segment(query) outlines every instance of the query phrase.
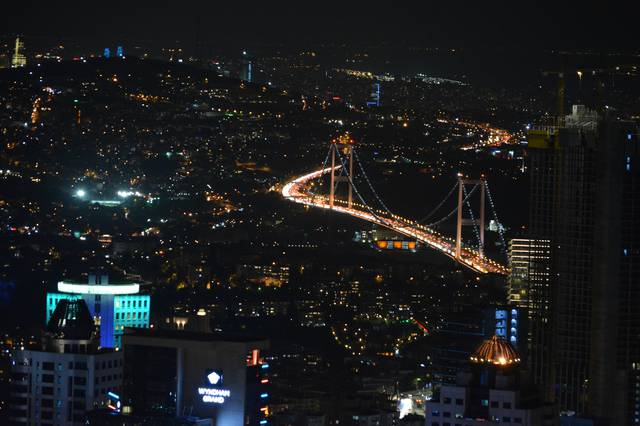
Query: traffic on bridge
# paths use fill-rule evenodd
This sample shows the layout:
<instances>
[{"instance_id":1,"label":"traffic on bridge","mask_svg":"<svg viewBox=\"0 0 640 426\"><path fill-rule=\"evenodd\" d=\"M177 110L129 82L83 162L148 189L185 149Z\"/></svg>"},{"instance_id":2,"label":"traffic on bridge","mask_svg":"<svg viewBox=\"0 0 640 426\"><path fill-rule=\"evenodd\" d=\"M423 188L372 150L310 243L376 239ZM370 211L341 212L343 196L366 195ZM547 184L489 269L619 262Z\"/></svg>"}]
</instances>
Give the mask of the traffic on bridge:
<instances>
[{"instance_id":1,"label":"traffic on bridge","mask_svg":"<svg viewBox=\"0 0 640 426\"><path fill-rule=\"evenodd\" d=\"M298 177L288 182L283 186L282 194L285 199L309 206L332 210L341 213L347 214L387 228L405 236L412 238L448 256L459 263L479 273L486 273L507 274L508 268L488 258L478 251L462 247L457 253L455 240L444 236L437 232L419 223L382 210L373 210L367 206L351 201L347 202L337 199L311 193L309 190L313 181L328 173L334 172L343 166L338 165L321 169Z\"/></svg>"}]
</instances>

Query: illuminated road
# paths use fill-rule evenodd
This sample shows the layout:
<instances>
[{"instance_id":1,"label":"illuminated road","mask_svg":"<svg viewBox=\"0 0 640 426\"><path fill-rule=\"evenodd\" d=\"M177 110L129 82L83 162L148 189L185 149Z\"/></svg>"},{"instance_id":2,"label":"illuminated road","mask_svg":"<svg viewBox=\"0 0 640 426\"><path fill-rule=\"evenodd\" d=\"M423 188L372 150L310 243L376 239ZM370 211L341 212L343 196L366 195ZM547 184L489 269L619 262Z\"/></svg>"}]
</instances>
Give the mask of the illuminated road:
<instances>
[{"instance_id":1,"label":"illuminated road","mask_svg":"<svg viewBox=\"0 0 640 426\"><path fill-rule=\"evenodd\" d=\"M325 168L298 177L286 183L282 190L282 195L288 200L304 205L333 210L342 213L347 214L390 229L398 233L414 239L448 256L463 265L479 273L490 273L507 274L507 268L481 255L477 251L463 248L460 259L455 257L455 243L452 239L442 235L435 231L411 220L379 210L372 210L361 204L354 202L352 208L348 208L347 203L341 200L335 200L333 209L331 208L327 197L312 194L308 192L310 182L315 179L331 171L331 168Z\"/></svg>"}]
</instances>

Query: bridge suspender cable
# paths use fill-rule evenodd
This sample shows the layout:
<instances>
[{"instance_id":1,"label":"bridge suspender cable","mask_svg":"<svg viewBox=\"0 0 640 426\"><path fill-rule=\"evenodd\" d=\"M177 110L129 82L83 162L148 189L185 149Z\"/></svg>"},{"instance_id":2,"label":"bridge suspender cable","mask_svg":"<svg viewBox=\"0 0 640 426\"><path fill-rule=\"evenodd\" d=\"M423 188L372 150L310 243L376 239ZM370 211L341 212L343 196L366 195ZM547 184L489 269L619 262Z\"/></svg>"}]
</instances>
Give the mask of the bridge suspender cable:
<instances>
[{"instance_id":1,"label":"bridge suspender cable","mask_svg":"<svg viewBox=\"0 0 640 426\"><path fill-rule=\"evenodd\" d=\"M428 228L436 226L445 221L449 219L452 215L456 213L458 209L457 205L451 212L441 219L435 222L425 225L424 226ZM463 202L467 202L467 201L475 191L478 188L479 184L475 184L474 186L468 194L464 199Z\"/></svg>"},{"instance_id":2,"label":"bridge suspender cable","mask_svg":"<svg viewBox=\"0 0 640 426\"><path fill-rule=\"evenodd\" d=\"M365 179L372 192L385 211L390 214L392 214L392 213L383 201L374 188L367 175L357 154L356 150L352 148L353 153Z\"/></svg>"},{"instance_id":3,"label":"bridge suspender cable","mask_svg":"<svg viewBox=\"0 0 640 426\"><path fill-rule=\"evenodd\" d=\"M497 215L497 211L491 195L487 181L485 179L484 184L487 192L488 198L494 219L497 223L498 231L500 239L503 249L503 254L508 257L507 248L506 243L504 237L504 231L502 226L499 220Z\"/></svg>"},{"instance_id":4,"label":"bridge suspender cable","mask_svg":"<svg viewBox=\"0 0 640 426\"><path fill-rule=\"evenodd\" d=\"M326 156L322 166L321 170L324 170L326 168L328 161L330 157L331 149L329 149ZM323 181L320 176L318 187L318 188L322 187ZM311 190L309 191L314 198L315 196L315 190Z\"/></svg>"},{"instance_id":5,"label":"bridge suspender cable","mask_svg":"<svg viewBox=\"0 0 640 426\"><path fill-rule=\"evenodd\" d=\"M456 181L456 182L449 192L437 206L426 216L419 220L418 219L418 223L421 223L431 218L443 205L446 202L456 189L458 185L458 181Z\"/></svg>"},{"instance_id":6,"label":"bridge suspender cable","mask_svg":"<svg viewBox=\"0 0 640 426\"><path fill-rule=\"evenodd\" d=\"M482 250L482 243L478 228L479 225L475 218L471 204L468 197L467 196L466 186L463 185L463 192L465 196L465 204L467 205L473 225L473 229L476 236L478 242L478 246L479 250Z\"/></svg>"},{"instance_id":7,"label":"bridge suspender cable","mask_svg":"<svg viewBox=\"0 0 640 426\"><path fill-rule=\"evenodd\" d=\"M368 210L370 214L382 222L388 224L388 220L376 214L372 208L368 205L362 196L353 182L352 177L348 173L347 176L349 183L352 187L358 198L362 203L364 207ZM338 150L336 150L337 155L341 165L344 170L347 167L343 159Z\"/></svg>"}]
</instances>

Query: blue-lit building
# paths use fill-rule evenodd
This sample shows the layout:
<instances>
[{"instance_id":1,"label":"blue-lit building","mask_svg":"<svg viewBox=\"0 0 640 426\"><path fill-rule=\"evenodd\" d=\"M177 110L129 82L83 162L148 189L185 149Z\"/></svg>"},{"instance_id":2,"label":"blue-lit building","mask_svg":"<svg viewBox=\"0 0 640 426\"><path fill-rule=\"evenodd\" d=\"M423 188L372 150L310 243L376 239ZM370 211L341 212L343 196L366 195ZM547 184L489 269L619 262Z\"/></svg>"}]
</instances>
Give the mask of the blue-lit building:
<instances>
[{"instance_id":1,"label":"blue-lit building","mask_svg":"<svg viewBox=\"0 0 640 426\"><path fill-rule=\"evenodd\" d=\"M369 101L367 101L367 106L370 107L379 107L381 102L380 84L381 83L377 82L372 85L372 90L371 92Z\"/></svg>"},{"instance_id":2,"label":"blue-lit building","mask_svg":"<svg viewBox=\"0 0 640 426\"><path fill-rule=\"evenodd\" d=\"M526 310L512 305L508 306L500 306L490 309L486 312L484 332L485 335L496 335L497 337L507 341L515 348L516 348L523 359L526 357L528 344L527 339L528 323Z\"/></svg>"},{"instance_id":3,"label":"blue-lit building","mask_svg":"<svg viewBox=\"0 0 640 426\"><path fill-rule=\"evenodd\" d=\"M245 51L243 51L241 61L240 80L245 81L250 83L253 82L253 64L250 55Z\"/></svg>"},{"instance_id":4,"label":"blue-lit building","mask_svg":"<svg viewBox=\"0 0 640 426\"><path fill-rule=\"evenodd\" d=\"M87 283L64 281L59 282L57 286L57 292L47 293L46 310L46 321L48 322L60 300L70 300L83 299L87 305L94 320L100 331L100 346L104 348L121 348L121 339L125 327L142 328L148 328L150 319L150 295L140 293L140 284L131 282L121 283L109 283L108 275L96 275L90 274Z\"/></svg>"}]
</instances>

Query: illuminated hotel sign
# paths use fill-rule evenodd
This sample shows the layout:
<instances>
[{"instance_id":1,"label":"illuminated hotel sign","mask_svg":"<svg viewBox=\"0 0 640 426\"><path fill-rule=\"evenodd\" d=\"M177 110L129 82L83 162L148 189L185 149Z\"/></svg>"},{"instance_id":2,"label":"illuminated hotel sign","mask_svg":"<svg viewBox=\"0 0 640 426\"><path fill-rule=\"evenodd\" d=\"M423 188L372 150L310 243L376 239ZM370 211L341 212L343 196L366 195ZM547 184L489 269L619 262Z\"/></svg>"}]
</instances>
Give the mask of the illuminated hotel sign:
<instances>
[{"instance_id":1,"label":"illuminated hotel sign","mask_svg":"<svg viewBox=\"0 0 640 426\"><path fill-rule=\"evenodd\" d=\"M226 398L230 397L230 390L226 389L208 388L202 387L198 389L198 393L202 396L202 401L205 403L210 403L223 404Z\"/></svg>"},{"instance_id":2,"label":"illuminated hotel sign","mask_svg":"<svg viewBox=\"0 0 640 426\"><path fill-rule=\"evenodd\" d=\"M222 404L225 402L226 398L230 397L230 389L223 389L215 387L200 387L198 389L198 393L202 398L202 402L210 404ZM212 371L206 375L206 380L209 385L218 386L222 384L223 377L222 372L218 371Z\"/></svg>"}]
</instances>

